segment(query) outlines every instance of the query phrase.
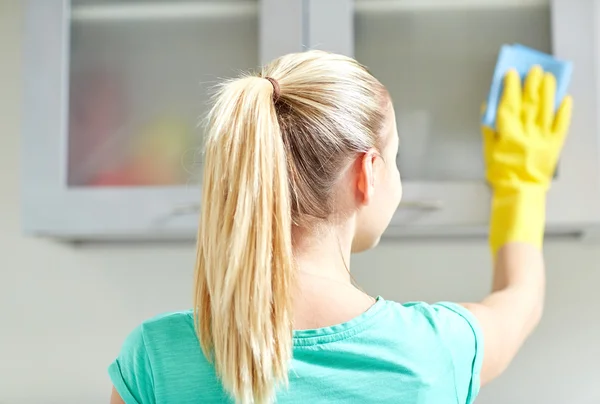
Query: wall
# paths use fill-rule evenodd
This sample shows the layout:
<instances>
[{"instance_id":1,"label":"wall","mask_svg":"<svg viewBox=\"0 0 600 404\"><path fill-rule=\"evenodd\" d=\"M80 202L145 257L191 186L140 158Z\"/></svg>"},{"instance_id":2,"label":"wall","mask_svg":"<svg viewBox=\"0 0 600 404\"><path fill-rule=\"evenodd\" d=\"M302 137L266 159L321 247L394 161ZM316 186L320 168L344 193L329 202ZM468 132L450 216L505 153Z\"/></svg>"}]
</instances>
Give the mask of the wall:
<instances>
[{"instance_id":1,"label":"wall","mask_svg":"<svg viewBox=\"0 0 600 404\"><path fill-rule=\"evenodd\" d=\"M190 285L194 252L191 245L111 246L69 246L20 236L19 219L19 135L21 116L21 70L20 66L21 10L18 0L0 0L0 403L91 403L107 403L110 389L105 369L116 353L126 333L144 318L163 311L187 308L190 301ZM542 323L505 375L482 391L478 403L487 404L573 403L584 404L600 403L600 292L600 250L597 245L556 242L547 244L548 280L547 309ZM356 257L353 267L356 278L371 293L398 300L477 299L484 294L490 279L488 253L484 240L468 242L386 244L369 253Z\"/></svg>"}]
</instances>

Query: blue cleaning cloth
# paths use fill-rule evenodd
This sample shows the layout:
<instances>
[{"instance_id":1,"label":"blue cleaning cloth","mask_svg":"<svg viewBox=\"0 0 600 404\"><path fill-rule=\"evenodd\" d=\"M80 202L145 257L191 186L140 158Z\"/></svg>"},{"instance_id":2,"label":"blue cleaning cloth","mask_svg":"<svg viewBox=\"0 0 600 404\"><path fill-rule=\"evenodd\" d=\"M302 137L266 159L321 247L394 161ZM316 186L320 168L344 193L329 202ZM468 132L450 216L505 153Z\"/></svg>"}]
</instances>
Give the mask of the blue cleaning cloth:
<instances>
[{"instance_id":1,"label":"blue cleaning cloth","mask_svg":"<svg viewBox=\"0 0 600 404\"><path fill-rule=\"evenodd\" d=\"M519 44L505 45L501 47L493 77L491 86L487 101L487 108L482 117L482 124L490 127L495 128L497 108L502 94L503 82L504 77L509 69L513 68L517 70L521 77L523 82L530 69L535 65L541 66L544 71L552 73L555 76L557 84L556 93L556 109L560 105L561 101L565 97L572 73L573 67L571 61L564 61L557 59L550 55Z\"/></svg>"}]
</instances>

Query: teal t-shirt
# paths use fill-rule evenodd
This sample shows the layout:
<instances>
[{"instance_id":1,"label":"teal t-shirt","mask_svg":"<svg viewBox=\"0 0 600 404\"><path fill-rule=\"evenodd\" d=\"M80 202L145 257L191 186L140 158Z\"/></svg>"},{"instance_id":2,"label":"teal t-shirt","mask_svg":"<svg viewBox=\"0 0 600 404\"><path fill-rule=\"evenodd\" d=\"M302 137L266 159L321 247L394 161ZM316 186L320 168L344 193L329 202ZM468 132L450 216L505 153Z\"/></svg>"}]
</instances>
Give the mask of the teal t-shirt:
<instances>
[{"instance_id":1,"label":"teal t-shirt","mask_svg":"<svg viewBox=\"0 0 600 404\"><path fill-rule=\"evenodd\" d=\"M293 359L290 369L288 389L279 391L277 395L277 403L344 403L461 404L473 402L479 390L480 382L479 378L483 357L483 338L478 322L468 310L454 303L425 304L421 302L401 304L378 298L375 304L364 314L344 324L313 330L295 331ZM162 315L144 322L128 336L117 359L109 366L109 375L116 389L126 404L155 404L233 403L232 399L224 392L213 367L203 355L195 331L192 310Z\"/></svg>"}]
</instances>

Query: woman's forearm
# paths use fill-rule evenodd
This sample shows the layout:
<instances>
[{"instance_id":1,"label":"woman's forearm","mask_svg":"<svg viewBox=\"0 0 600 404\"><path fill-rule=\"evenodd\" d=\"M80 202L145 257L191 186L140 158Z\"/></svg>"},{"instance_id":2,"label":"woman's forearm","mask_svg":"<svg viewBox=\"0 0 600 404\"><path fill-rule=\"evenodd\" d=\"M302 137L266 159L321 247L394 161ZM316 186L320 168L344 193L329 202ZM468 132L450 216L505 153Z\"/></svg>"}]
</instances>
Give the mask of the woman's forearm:
<instances>
[{"instance_id":1,"label":"woman's forearm","mask_svg":"<svg viewBox=\"0 0 600 404\"><path fill-rule=\"evenodd\" d=\"M494 268L492 292L482 303L491 306L501 306L500 310L506 305L505 311L512 313L507 318L519 331L517 337L524 339L531 333L540 320L543 310L545 291L545 270L542 252L536 247L526 243L515 242L504 245L498 252Z\"/></svg>"},{"instance_id":2,"label":"woman's forearm","mask_svg":"<svg viewBox=\"0 0 600 404\"><path fill-rule=\"evenodd\" d=\"M494 267L492 288L492 292L496 292L508 288L525 288L530 290L534 295L542 297L545 285L545 276L543 256L541 251L536 247L526 243L512 242L505 245L499 250L495 260Z\"/></svg>"}]
</instances>

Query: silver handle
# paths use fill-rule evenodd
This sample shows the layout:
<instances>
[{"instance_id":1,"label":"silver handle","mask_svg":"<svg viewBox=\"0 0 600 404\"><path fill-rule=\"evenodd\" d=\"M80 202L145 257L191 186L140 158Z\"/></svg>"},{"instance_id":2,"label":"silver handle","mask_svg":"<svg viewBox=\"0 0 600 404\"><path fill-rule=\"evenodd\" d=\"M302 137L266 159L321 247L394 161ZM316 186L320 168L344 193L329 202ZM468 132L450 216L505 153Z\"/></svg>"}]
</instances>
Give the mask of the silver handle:
<instances>
[{"instance_id":1,"label":"silver handle","mask_svg":"<svg viewBox=\"0 0 600 404\"><path fill-rule=\"evenodd\" d=\"M185 215L198 214L200 211L200 205L198 204L192 204L188 205L184 205L176 207L175 207L169 212L169 216L178 216Z\"/></svg>"},{"instance_id":2,"label":"silver handle","mask_svg":"<svg viewBox=\"0 0 600 404\"><path fill-rule=\"evenodd\" d=\"M399 205L399 209L405 209L428 210L439 210L443 208L443 202L439 200L424 201L422 200L402 200Z\"/></svg>"},{"instance_id":3,"label":"silver handle","mask_svg":"<svg viewBox=\"0 0 600 404\"><path fill-rule=\"evenodd\" d=\"M167 225L170 221L178 217L190 215L198 214L200 210L200 206L197 204L192 204L188 205L183 205L175 207L169 210L165 213L159 215L153 219L153 225L159 227L163 227Z\"/></svg>"}]
</instances>

